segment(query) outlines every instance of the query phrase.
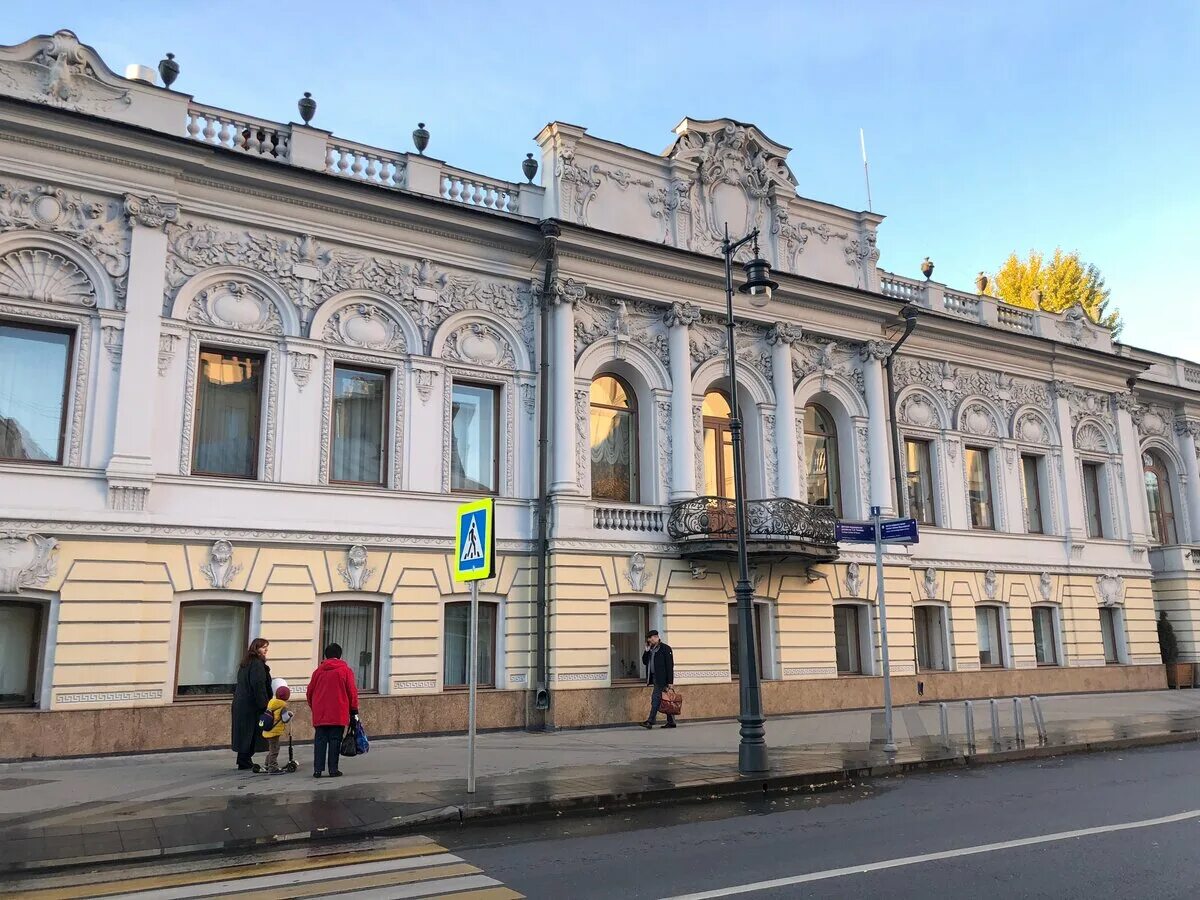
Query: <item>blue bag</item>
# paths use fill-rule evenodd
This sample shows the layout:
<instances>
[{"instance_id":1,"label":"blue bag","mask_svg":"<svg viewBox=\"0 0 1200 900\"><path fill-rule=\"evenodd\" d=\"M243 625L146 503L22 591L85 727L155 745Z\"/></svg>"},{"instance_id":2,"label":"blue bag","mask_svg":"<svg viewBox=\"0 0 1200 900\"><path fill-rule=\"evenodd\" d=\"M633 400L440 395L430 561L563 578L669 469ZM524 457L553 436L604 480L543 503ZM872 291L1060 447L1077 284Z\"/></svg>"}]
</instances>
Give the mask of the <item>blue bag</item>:
<instances>
[{"instance_id":1,"label":"blue bag","mask_svg":"<svg viewBox=\"0 0 1200 900\"><path fill-rule=\"evenodd\" d=\"M362 724L361 719L356 720L354 728L356 749L359 755L366 754L369 750L369 742L368 737Z\"/></svg>"}]
</instances>

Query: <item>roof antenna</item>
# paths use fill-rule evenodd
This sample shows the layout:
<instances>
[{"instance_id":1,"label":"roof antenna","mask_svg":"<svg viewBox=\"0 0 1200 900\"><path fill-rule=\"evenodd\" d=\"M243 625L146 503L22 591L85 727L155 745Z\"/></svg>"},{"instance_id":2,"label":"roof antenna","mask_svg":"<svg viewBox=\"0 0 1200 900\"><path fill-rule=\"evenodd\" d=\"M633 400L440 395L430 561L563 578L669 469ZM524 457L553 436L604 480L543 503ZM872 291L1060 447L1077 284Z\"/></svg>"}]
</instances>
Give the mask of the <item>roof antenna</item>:
<instances>
[{"instance_id":1,"label":"roof antenna","mask_svg":"<svg viewBox=\"0 0 1200 900\"><path fill-rule=\"evenodd\" d=\"M868 159L865 144L865 136L864 131L860 126L860 143L862 155L868 203L868 211L873 213L869 175Z\"/></svg>"}]
</instances>

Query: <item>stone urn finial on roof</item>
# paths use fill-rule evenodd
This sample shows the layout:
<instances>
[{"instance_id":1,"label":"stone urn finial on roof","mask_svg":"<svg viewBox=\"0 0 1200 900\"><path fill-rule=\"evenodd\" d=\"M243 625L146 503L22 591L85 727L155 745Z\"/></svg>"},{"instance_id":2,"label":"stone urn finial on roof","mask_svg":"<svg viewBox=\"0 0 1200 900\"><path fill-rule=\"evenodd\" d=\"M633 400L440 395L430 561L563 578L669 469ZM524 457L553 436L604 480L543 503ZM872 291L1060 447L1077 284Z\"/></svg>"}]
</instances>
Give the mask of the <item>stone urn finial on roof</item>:
<instances>
[{"instance_id":1,"label":"stone urn finial on roof","mask_svg":"<svg viewBox=\"0 0 1200 900\"><path fill-rule=\"evenodd\" d=\"M927 281L931 279L935 265L927 255L921 264L920 269L923 275Z\"/></svg>"},{"instance_id":2,"label":"stone urn finial on roof","mask_svg":"<svg viewBox=\"0 0 1200 900\"><path fill-rule=\"evenodd\" d=\"M430 133L425 127L425 123L419 122L417 128L412 133L412 138L419 155L424 155L424 151L428 145L430 137Z\"/></svg>"},{"instance_id":3,"label":"stone urn finial on roof","mask_svg":"<svg viewBox=\"0 0 1200 900\"><path fill-rule=\"evenodd\" d=\"M989 279L985 273L981 271L975 280L978 294L984 294L987 288Z\"/></svg>"},{"instance_id":4,"label":"stone urn finial on roof","mask_svg":"<svg viewBox=\"0 0 1200 900\"><path fill-rule=\"evenodd\" d=\"M526 159L521 163L522 171L531 185L539 167L538 161L533 158L533 153L526 153Z\"/></svg>"},{"instance_id":5,"label":"stone urn finial on roof","mask_svg":"<svg viewBox=\"0 0 1200 900\"><path fill-rule=\"evenodd\" d=\"M169 89L177 78L180 72L180 66L174 59L174 54L168 52L165 58L158 63L158 68L159 74L165 87Z\"/></svg>"},{"instance_id":6,"label":"stone urn finial on roof","mask_svg":"<svg viewBox=\"0 0 1200 900\"><path fill-rule=\"evenodd\" d=\"M304 92L303 96L297 103L298 110L304 124L308 125L314 117L317 108L317 104L310 92Z\"/></svg>"}]
</instances>

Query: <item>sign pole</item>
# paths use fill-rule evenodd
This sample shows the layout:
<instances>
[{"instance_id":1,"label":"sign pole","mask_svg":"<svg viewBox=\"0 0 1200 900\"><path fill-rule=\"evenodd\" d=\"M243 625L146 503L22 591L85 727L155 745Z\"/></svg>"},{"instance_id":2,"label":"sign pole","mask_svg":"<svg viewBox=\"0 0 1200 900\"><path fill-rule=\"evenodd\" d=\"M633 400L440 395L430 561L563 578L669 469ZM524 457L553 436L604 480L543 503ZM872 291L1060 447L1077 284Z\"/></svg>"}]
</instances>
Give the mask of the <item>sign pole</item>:
<instances>
[{"instance_id":1,"label":"sign pole","mask_svg":"<svg viewBox=\"0 0 1200 900\"><path fill-rule=\"evenodd\" d=\"M468 652L469 652L468 669L469 694L468 725L468 761L467 792L471 794L475 793L476 778L475 773L475 752L478 667L478 606L479 588L478 581L471 581L470 586L471 600L470 604Z\"/></svg>"},{"instance_id":2,"label":"sign pole","mask_svg":"<svg viewBox=\"0 0 1200 900\"><path fill-rule=\"evenodd\" d=\"M898 752L894 737L892 698L884 576L883 555L883 533L880 507L876 506L871 509L874 530L876 563L876 593L880 627L886 741L884 747L886 753L893 754Z\"/></svg>"}]
</instances>

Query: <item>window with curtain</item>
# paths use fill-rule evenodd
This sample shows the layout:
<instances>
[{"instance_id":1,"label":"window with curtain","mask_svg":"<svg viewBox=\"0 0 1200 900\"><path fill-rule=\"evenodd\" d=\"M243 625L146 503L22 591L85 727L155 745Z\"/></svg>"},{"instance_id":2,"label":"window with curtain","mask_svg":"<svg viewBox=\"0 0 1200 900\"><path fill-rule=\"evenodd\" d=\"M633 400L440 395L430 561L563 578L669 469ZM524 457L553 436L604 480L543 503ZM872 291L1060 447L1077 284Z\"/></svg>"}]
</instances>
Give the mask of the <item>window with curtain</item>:
<instances>
[{"instance_id":1,"label":"window with curtain","mask_svg":"<svg viewBox=\"0 0 1200 900\"><path fill-rule=\"evenodd\" d=\"M41 605L0 598L0 707L31 707L37 704L37 670L41 657L43 626L43 610Z\"/></svg>"},{"instance_id":2,"label":"window with curtain","mask_svg":"<svg viewBox=\"0 0 1200 900\"><path fill-rule=\"evenodd\" d=\"M976 606L976 614L977 634L979 653L980 667L1003 667L1003 650L1001 626L1002 619L1000 609L995 606Z\"/></svg>"},{"instance_id":3,"label":"window with curtain","mask_svg":"<svg viewBox=\"0 0 1200 900\"><path fill-rule=\"evenodd\" d=\"M906 479L909 515L923 525L935 525L935 513L930 442L925 440L905 439L907 467Z\"/></svg>"},{"instance_id":4,"label":"window with curtain","mask_svg":"<svg viewBox=\"0 0 1200 900\"><path fill-rule=\"evenodd\" d=\"M1045 530L1040 486L1043 457L1030 455L1021 455L1022 489L1026 532L1032 534L1042 534Z\"/></svg>"},{"instance_id":5,"label":"window with curtain","mask_svg":"<svg viewBox=\"0 0 1200 900\"><path fill-rule=\"evenodd\" d=\"M239 664L248 644L249 605L242 603L189 602L181 605L177 671L177 696L186 697L233 695Z\"/></svg>"},{"instance_id":6,"label":"window with curtain","mask_svg":"<svg viewBox=\"0 0 1200 900\"><path fill-rule=\"evenodd\" d=\"M805 407L804 419L805 453L807 481L807 495L809 504L829 507L840 514L841 507L840 484L840 472L836 426L832 417L823 406L811 404Z\"/></svg>"},{"instance_id":7,"label":"window with curtain","mask_svg":"<svg viewBox=\"0 0 1200 900\"><path fill-rule=\"evenodd\" d=\"M968 483L968 496L971 518L971 527L975 529L990 530L994 528L992 489L990 467L990 452L984 448L967 447L964 452Z\"/></svg>"},{"instance_id":8,"label":"window with curtain","mask_svg":"<svg viewBox=\"0 0 1200 900\"><path fill-rule=\"evenodd\" d=\"M838 674L863 674L861 651L861 635L860 626L862 615L862 607L850 604L834 605L834 620L836 665Z\"/></svg>"},{"instance_id":9,"label":"window with curtain","mask_svg":"<svg viewBox=\"0 0 1200 900\"><path fill-rule=\"evenodd\" d=\"M1043 666L1055 666L1059 664L1056 620L1055 611L1052 607L1036 606L1033 610L1033 621L1036 665Z\"/></svg>"},{"instance_id":10,"label":"window with curtain","mask_svg":"<svg viewBox=\"0 0 1200 900\"><path fill-rule=\"evenodd\" d=\"M1085 511L1089 538L1103 538L1105 534L1103 510L1101 499L1101 485L1103 480L1101 472L1102 463L1086 462L1082 466Z\"/></svg>"},{"instance_id":11,"label":"window with curtain","mask_svg":"<svg viewBox=\"0 0 1200 900\"><path fill-rule=\"evenodd\" d=\"M385 439L388 430L387 407L389 392L389 378L385 372L340 365L335 365L333 379L330 470L329 479L333 482L382 485L386 479Z\"/></svg>"},{"instance_id":12,"label":"window with curtain","mask_svg":"<svg viewBox=\"0 0 1200 900\"><path fill-rule=\"evenodd\" d=\"M0 459L48 463L62 463L68 389L73 337L73 331L0 322Z\"/></svg>"},{"instance_id":13,"label":"window with curtain","mask_svg":"<svg viewBox=\"0 0 1200 900\"><path fill-rule=\"evenodd\" d=\"M621 502L638 502L639 496L637 407L635 395L624 381L612 375L604 375L593 380L590 390L591 491L593 498Z\"/></svg>"},{"instance_id":14,"label":"window with curtain","mask_svg":"<svg viewBox=\"0 0 1200 900\"><path fill-rule=\"evenodd\" d=\"M1177 544L1177 536L1169 476L1169 471L1165 461L1157 451L1151 451L1143 454L1144 479L1153 540L1159 544Z\"/></svg>"},{"instance_id":15,"label":"window with curtain","mask_svg":"<svg viewBox=\"0 0 1200 900\"><path fill-rule=\"evenodd\" d=\"M769 609L764 603L754 603L756 655L760 679L765 678L764 637L766 633L767 619ZM728 609L728 617L731 675L735 678L739 677L740 671L739 659L740 645L740 634L737 605L732 603Z\"/></svg>"},{"instance_id":16,"label":"window with curtain","mask_svg":"<svg viewBox=\"0 0 1200 900\"><path fill-rule=\"evenodd\" d=\"M610 677L612 681L636 680L645 681L646 673L641 661L645 643L645 635L649 628L649 609L643 604L614 603L610 607Z\"/></svg>"},{"instance_id":17,"label":"window with curtain","mask_svg":"<svg viewBox=\"0 0 1200 900\"><path fill-rule=\"evenodd\" d=\"M445 610L444 688L468 687L467 664L469 649L470 604L465 602L447 603ZM479 686L495 687L497 606L493 603L480 602L478 608L478 633L477 678Z\"/></svg>"},{"instance_id":18,"label":"window with curtain","mask_svg":"<svg viewBox=\"0 0 1200 900\"><path fill-rule=\"evenodd\" d=\"M929 605L914 607L914 621L918 667L923 671L948 671L948 657L945 638L945 609L940 606Z\"/></svg>"},{"instance_id":19,"label":"window with curtain","mask_svg":"<svg viewBox=\"0 0 1200 900\"><path fill-rule=\"evenodd\" d=\"M264 357L260 355L202 348L199 355L193 445L192 473L197 474L249 478L257 477Z\"/></svg>"},{"instance_id":20,"label":"window with curtain","mask_svg":"<svg viewBox=\"0 0 1200 900\"><path fill-rule=\"evenodd\" d=\"M379 690L379 668L381 605L377 603L368 603L348 601L339 601L322 604L322 631L321 648L335 642L343 648L342 660L354 670L358 688L362 691L372 692Z\"/></svg>"},{"instance_id":21,"label":"window with curtain","mask_svg":"<svg viewBox=\"0 0 1200 900\"><path fill-rule=\"evenodd\" d=\"M451 491L496 493L498 484L498 387L455 382L452 389L451 434Z\"/></svg>"},{"instance_id":22,"label":"window with curtain","mask_svg":"<svg viewBox=\"0 0 1200 900\"><path fill-rule=\"evenodd\" d=\"M1117 608L1111 607L1101 607L1099 611L1100 616L1101 632L1105 664L1119 664L1121 660L1121 632L1118 619L1119 613Z\"/></svg>"},{"instance_id":23,"label":"window with curtain","mask_svg":"<svg viewBox=\"0 0 1200 900\"><path fill-rule=\"evenodd\" d=\"M734 467L732 441L732 434L730 429L731 405L727 396L722 391L711 391L705 395L703 403L703 441L705 488L705 495L729 499L734 497Z\"/></svg>"}]
</instances>

